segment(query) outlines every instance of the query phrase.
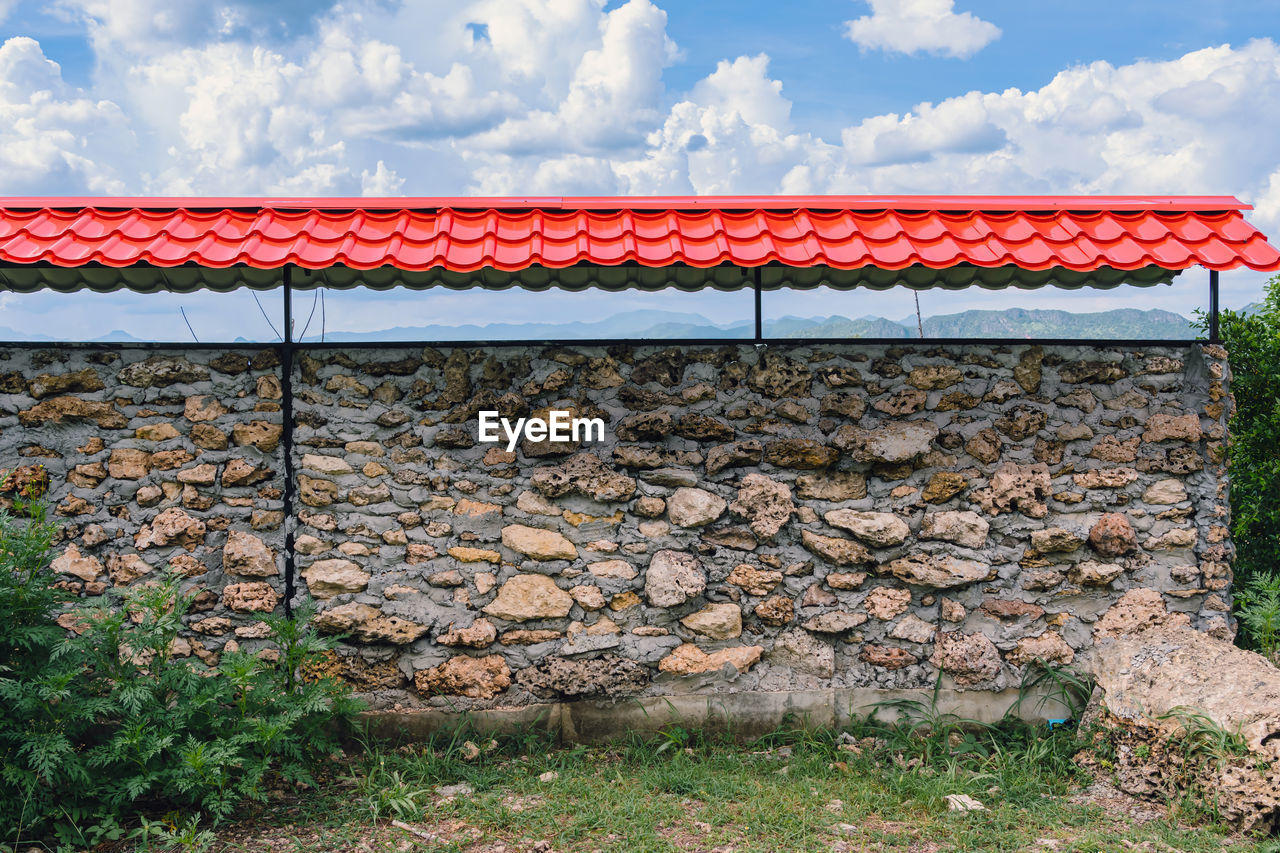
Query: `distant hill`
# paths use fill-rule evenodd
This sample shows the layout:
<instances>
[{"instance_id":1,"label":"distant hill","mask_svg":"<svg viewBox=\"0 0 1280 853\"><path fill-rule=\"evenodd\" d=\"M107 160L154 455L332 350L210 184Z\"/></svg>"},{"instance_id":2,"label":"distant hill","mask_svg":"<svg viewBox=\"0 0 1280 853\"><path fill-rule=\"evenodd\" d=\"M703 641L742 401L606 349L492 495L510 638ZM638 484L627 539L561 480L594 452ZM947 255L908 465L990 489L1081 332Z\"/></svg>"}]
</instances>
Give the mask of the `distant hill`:
<instances>
[{"instance_id":1,"label":"distant hill","mask_svg":"<svg viewBox=\"0 0 1280 853\"><path fill-rule=\"evenodd\" d=\"M623 338L658 339L704 338L749 339L754 336L754 323L747 321L718 325L702 315L650 310L621 313L600 321L582 322L399 327L371 332L327 332L325 342L362 341L480 341L560 339L608 339ZM1088 314L1054 310L1012 308L997 311L975 310L926 318L923 323L926 338L1010 338L1191 339L1197 334L1186 317L1163 310L1119 309ZM790 315L764 322L765 337L806 339L821 338L918 338L915 316L896 321L880 317L851 318L834 315L803 318ZM319 335L309 335L306 341L319 341Z\"/></svg>"},{"instance_id":2,"label":"distant hill","mask_svg":"<svg viewBox=\"0 0 1280 853\"><path fill-rule=\"evenodd\" d=\"M1056 310L1010 308L1001 311L975 310L926 318L923 325L926 337L1024 338L1029 337L1056 338L1141 339L1193 339L1197 333L1188 319L1178 314L1162 310L1117 309L1092 313L1078 313Z\"/></svg>"}]
</instances>

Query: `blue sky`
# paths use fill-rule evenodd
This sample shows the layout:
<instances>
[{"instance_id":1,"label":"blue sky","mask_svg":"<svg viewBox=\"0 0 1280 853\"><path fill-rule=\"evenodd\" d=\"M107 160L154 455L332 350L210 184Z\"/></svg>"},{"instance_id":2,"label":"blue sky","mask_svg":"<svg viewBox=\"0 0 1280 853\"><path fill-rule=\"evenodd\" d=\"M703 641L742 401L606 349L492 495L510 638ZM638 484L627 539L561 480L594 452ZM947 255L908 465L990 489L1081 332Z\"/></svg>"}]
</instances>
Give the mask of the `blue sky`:
<instances>
[{"instance_id":1,"label":"blue sky","mask_svg":"<svg viewBox=\"0 0 1280 853\"><path fill-rule=\"evenodd\" d=\"M976 0L793 0L789 3L718 0L346 0L339 4L281 0L0 0L0 194L562 194L908 192L1205 193L1237 195L1258 207L1249 218L1274 237L1280 228L1280 4L1256 0L1035 3ZM724 323L748 315L750 302L734 294L353 294L331 296L330 320L355 329L438 322L518 321L535 316L593 319L637 307L699 312ZM59 337L85 339L119 327L142 337L183 337L182 306L203 338L272 337L249 294L184 296L0 296L0 326ZM1189 312L1204 304L1204 273L1195 269L1159 291L925 294L925 314L1013 304L1091 310L1127 305ZM912 309L908 295L792 293L766 299L767 314L904 316ZM1224 274L1224 303L1239 306L1259 298L1265 275Z\"/></svg>"}]
</instances>

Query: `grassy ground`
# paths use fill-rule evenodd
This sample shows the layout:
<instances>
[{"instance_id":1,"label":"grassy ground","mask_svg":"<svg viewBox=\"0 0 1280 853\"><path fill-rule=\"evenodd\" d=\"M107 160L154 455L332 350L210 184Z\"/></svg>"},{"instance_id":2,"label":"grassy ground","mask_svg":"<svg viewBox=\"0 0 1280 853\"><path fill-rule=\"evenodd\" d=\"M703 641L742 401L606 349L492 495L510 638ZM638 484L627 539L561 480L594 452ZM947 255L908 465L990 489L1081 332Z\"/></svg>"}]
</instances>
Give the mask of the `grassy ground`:
<instances>
[{"instance_id":1,"label":"grassy ground","mask_svg":"<svg viewBox=\"0 0 1280 853\"><path fill-rule=\"evenodd\" d=\"M249 809L238 822L218 827L206 846L151 845L151 850L282 851L297 853L422 850L509 853L528 851L734 851L1172 851L1278 851L1273 843L1230 836L1194 799L1171 807L1137 801L1086 777L1071 760L1080 743L1070 731L1051 734L1015 727L975 731L950 726L890 729L864 723L842 738L832 733L782 733L745 746L671 730L664 737L606 748L554 748L533 738L493 742L460 736L414 747L376 748L335 762L317 789L278 791L267 805ZM950 812L945 796L964 793L985 805L985 811Z\"/></svg>"}]
</instances>

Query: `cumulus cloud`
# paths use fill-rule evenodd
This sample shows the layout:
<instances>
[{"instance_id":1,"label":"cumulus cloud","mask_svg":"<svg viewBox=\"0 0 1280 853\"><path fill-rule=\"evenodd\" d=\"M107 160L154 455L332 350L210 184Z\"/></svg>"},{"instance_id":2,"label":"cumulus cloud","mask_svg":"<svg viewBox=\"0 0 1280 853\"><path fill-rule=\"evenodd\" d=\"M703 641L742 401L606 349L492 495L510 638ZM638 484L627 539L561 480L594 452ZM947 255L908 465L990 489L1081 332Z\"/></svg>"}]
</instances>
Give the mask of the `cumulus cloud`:
<instances>
[{"instance_id":1,"label":"cumulus cloud","mask_svg":"<svg viewBox=\"0 0 1280 853\"><path fill-rule=\"evenodd\" d=\"M968 58L1001 36L1000 28L967 12L955 13L953 0L868 0L872 14L845 23L845 36L865 50L878 50L909 54L925 52L956 58Z\"/></svg>"},{"instance_id":2,"label":"cumulus cloud","mask_svg":"<svg viewBox=\"0 0 1280 853\"><path fill-rule=\"evenodd\" d=\"M64 83L59 66L45 57L38 43L30 38L14 37L0 45L0 185L7 194L107 193L120 192L125 185L113 166L113 162L127 162L131 139L124 114L113 103L94 99Z\"/></svg>"}]
</instances>

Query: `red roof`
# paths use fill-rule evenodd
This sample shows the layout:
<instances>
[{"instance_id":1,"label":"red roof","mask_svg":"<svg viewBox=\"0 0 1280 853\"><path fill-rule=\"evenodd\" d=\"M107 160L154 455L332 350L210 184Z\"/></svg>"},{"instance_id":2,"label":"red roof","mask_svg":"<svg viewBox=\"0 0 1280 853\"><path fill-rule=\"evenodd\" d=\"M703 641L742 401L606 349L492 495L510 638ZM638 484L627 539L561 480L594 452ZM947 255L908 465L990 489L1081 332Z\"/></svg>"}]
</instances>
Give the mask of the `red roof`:
<instances>
[{"instance_id":1,"label":"red roof","mask_svg":"<svg viewBox=\"0 0 1280 853\"><path fill-rule=\"evenodd\" d=\"M842 269L974 266L1089 271L1104 267L1129 270L1152 266L1175 270L1197 265L1217 270L1246 266L1260 270L1280 270L1280 254L1241 214L1250 207L1231 197L815 196L803 197L256 199L0 198L0 262L71 267L94 263L115 267L135 265L276 268L289 263L314 270L339 265L360 269L388 266L411 270L439 268L467 273L487 266L512 272L536 265L558 269L576 264L710 267L724 263L750 267L776 262L793 266L828 266Z\"/></svg>"}]
</instances>

